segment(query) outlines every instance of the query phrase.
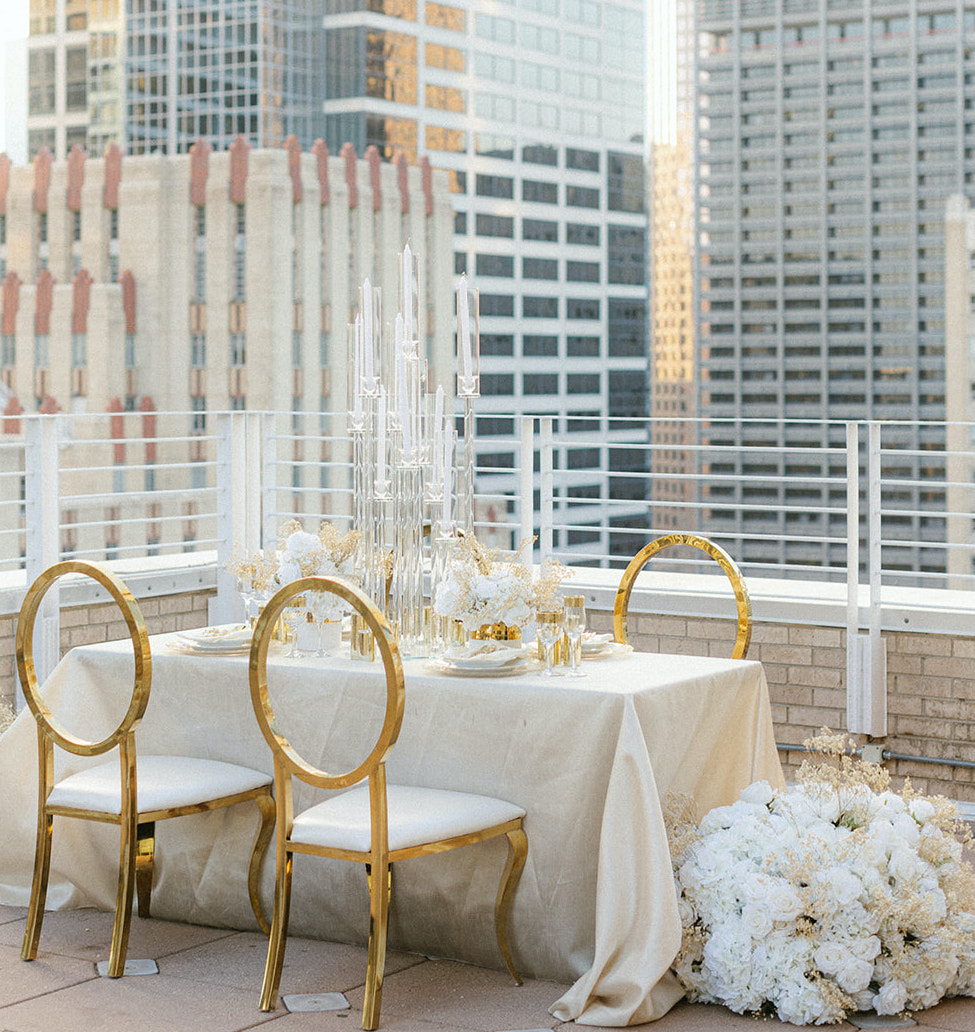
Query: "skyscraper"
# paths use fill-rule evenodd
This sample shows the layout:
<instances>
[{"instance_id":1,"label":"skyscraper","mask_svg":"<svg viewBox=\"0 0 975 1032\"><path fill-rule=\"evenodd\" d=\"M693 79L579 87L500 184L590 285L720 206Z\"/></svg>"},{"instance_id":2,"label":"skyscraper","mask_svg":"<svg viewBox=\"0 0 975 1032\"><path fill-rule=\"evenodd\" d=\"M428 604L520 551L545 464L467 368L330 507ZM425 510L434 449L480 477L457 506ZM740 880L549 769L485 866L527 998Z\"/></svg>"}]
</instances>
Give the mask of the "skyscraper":
<instances>
[{"instance_id":1,"label":"skyscraper","mask_svg":"<svg viewBox=\"0 0 975 1032\"><path fill-rule=\"evenodd\" d=\"M113 141L129 153L186 153L196 138L205 137L216 149L224 149L240 134L256 147L278 147L291 134L306 148L321 134L321 20L311 0L30 0L28 152L32 156L44 145L61 159L78 143L97 156Z\"/></svg>"},{"instance_id":2,"label":"skyscraper","mask_svg":"<svg viewBox=\"0 0 975 1032\"><path fill-rule=\"evenodd\" d=\"M694 161L697 172L696 352L699 414L732 420L711 442L768 444L769 452L755 461L728 458L722 499L738 503L722 516L728 535L765 534L765 540L740 538L735 553L746 560L832 565L844 561L844 546L826 540L830 520L843 518L842 511L825 512L844 485L828 485L827 444L842 442L842 420L941 420L945 419L944 215L947 196L970 189L975 172L975 4L910 0L739 0L698 0L697 135ZM942 521L927 514L944 510L944 430L912 423L903 433L895 518L890 533L908 543L888 550L885 565L934 571L945 566ZM811 480L801 499L775 480L804 463ZM809 448L800 460L784 457L782 443Z\"/></svg>"},{"instance_id":3,"label":"skyscraper","mask_svg":"<svg viewBox=\"0 0 975 1032\"><path fill-rule=\"evenodd\" d=\"M386 0L381 3L328 0L324 19L326 66L326 142L331 150L350 139L359 152L374 144L387 159L399 148L414 161L418 153L450 173L456 217L455 272L471 274L480 291L482 397L478 405L479 465L502 470L513 465L510 440L490 442L490 435L515 432L511 413L552 413L566 426L606 441L605 417L645 417L648 410L648 341L647 228L644 145L647 14L644 0L534 0L489 6L472 0ZM588 473L569 487L558 505L592 504L592 528L573 532L571 544L584 548L586 535L596 542L605 526L645 525L645 482L637 478L612 480ZM615 450L612 457L590 442L586 449L562 448L562 468L645 468L646 452Z\"/></svg>"}]
</instances>

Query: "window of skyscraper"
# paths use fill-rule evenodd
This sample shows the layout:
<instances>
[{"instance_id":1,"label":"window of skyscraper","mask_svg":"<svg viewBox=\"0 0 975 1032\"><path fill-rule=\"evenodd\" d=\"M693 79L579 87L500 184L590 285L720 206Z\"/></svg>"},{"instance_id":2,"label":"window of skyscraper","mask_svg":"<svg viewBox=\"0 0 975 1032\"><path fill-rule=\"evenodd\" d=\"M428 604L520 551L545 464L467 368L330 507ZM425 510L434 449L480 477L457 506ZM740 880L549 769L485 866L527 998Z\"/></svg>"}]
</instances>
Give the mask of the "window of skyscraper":
<instances>
[{"instance_id":1,"label":"window of skyscraper","mask_svg":"<svg viewBox=\"0 0 975 1032\"><path fill-rule=\"evenodd\" d=\"M524 373L522 377L522 394L527 395L558 395L558 373Z\"/></svg>"},{"instance_id":2,"label":"window of skyscraper","mask_svg":"<svg viewBox=\"0 0 975 1032\"><path fill-rule=\"evenodd\" d=\"M466 11L443 4L428 1L425 5L425 18L426 24L440 27L459 32L466 32Z\"/></svg>"},{"instance_id":3,"label":"window of skyscraper","mask_svg":"<svg viewBox=\"0 0 975 1032\"><path fill-rule=\"evenodd\" d=\"M552 297L540 297L526 296L522 298L523 318L558 318L558 298Z\"/></svg>"},{"instance_id":4,"label":"window of skyscraper","mask_svg":"<svg viewBox=\"0 0 975 1032\"><path fill-rule=\"evenodd\" d=\"M54 113L55 107L55 49L34 49L29 51L28 63L29 69L28 73L29 85L28 112L31 115ZM35 153L35 149L31 148L31 154Z\"/></svg>"},{"instance_id":5,"label":"window of skyscraper","mask_svg":"<svg viewBox=\"0 0 975 1032\"><path fill-rule=\"evenodd\" d=\"M599 246L600 240L600 227L596 225L572 223L567 223L566 228L566 242L570 244L588 246Z\"/></svg>"},{"instance_id":6,"label":"window of skyscraper","mask_svg":"<svg viewBox=\"0 0 975 1032\"><path fill-rule=\"evenodd\" d=\"M502 295L481 293L479 299L479 312L483 316L514 317L514 298L510 295Z\"/></svg>"},{"instance_id":7,"label":"window of skyscraper","mask_svg":"<svg viewBox=\"0 0 975 1032\"><path fill-rule=\"evenodd\" d=\"M595 394L600 392L600 373L586 373L584 374L568 374L567 379L567 392L570 394Z\"/></svg>"},{"instance_id":8,"label":"window of skyscraper","mask_svg":"<svg viewBox=\"0 0 975 1032\"><path fill-rule=\"evenodd\" d=\"M475 33L479 37L501 43L511 44L515 43L515 24L514 20L482 13L477 13L475 21Z\"/></svg>"},{"instance_id":9,"label":"window of skyscraper","mask_svg":"<svg viewBox=\"0 0 975 1032\"><path fill-rule=\"evenodd\" d=\"M568 21L597 27L600 25L601 5L595 0L563 0L563 18Z\"/></svg>"},{"instance_id":10,"label":"window of skyscraper","mask_svg":"<svg viewBox=\"0 0 975 1032\"><path fill-rule=\"evenodd\" d=\"M529 180L522 180L522 199L529 202L551 204L556 204L558 200L558 185L554 183Z\"/></svg>"},{"instance_id":11,"label":"window of skyscraper","mask_svg":"<svg viewBox=\"0 0 975 1032\"><path fill-rule=\"evenodd\" d=\"M598 188L583 187L567 184L566 189L566 203L568 206L598 209L600 204L599 192Z\"/></svg>"},{"instance_id":12,"label":"window of skyscraper","mask_svg":"<svg viewBox=\"0 0 975 1032\"><path fill-rule=\"evenodd\" d=\"M514 274L514 262L512 256L505 255L479 254L475 255L475 271L478 276L491 276L507 278L512 278Z\"/></svg>"},{"instance_id":13,"label":"window of skyscraper","mask_svg":"<svg viewBox=\"0 0 975 1032\"><path fill-rule=\"evenodd\" d=\"M513 160L515 146L514 141L511 137L480 133L476 133L475 138L475 150L477 154L504 160Z\"/></svg>"},{"instance_id":14,"label":"window of skyscraper","mask_svg":"<svg viewBox=\"0 0 975 1032\"><path fill-rule=\"evenodd\" d=\"M489 334L481 333L480 338L480 353L484 356L512 356L514 351L513 334Z\"/></svg>"},{"instance_id":15,"label":"window of skyscraper","mask_svg":"<svg viewBox=\"0 0 975 1032\"><path fill-rule=\"evenodd\" d=\"M513 374L490 373L482 372L480 376L480 389L482 395L512 395L514 391L514 379Z\"/></svg>"},{"instance_id":16,"label":"window of skyscraper","mask_svg":"<svg viewBox=\"0 0 975 1032\"><path fill-rule=\"evenodd\" d=\"M598 152L573 148L566 148L566 167L568 168L599 172L599 162L600 156Z\"/></svg>"},{"instance_id":17,"label":"window of skyscraper","mask_svg":"<svg viewBox=\"0 0 975 1032\"><path fill-rule=\"evenodd\" d=\"M509 198L513 198L514 182L513 178L493 175L477 174L476 179L476 187L475 191L478 196Z\"/></svg>"},{"instance_id":18,"label":"window of skyscraper","mask_svg":"<svg viewBox=\"0 0 975 1032\"><path fill-rule=\"evenodd\" d=\"M425 89L425 104L427 108L463 113L467 108L467 96L465 91L451 87L428 84Z\"/></svg>"},{"instance_id":19,"label":"window of skyscraper","mask_svg":"<svg viewBox=\"0 0 975 1032\"><path fill-rule=\"evenodd\" d=\"M596 336L575 336L571 335L567 337L567 355L571 357L598 357L600 353L600 339Z\"/></svg>"},{"instance_id":20,"label":"window of skyscraper","mask_svg":"<svg viewBox=\"0 0 975 1032\"><path fill-rule=\"evenodd\" d=\"M522 274L524 279L547 280L558 280L558 264L556 259L545 259L524 257L522 261Z\"/></svg>"},{"instance_id":21,"label":"window of skyscraper","mask_svg":"<svg viewBox=\"0 0 975 1032\"><path fill-rule=\"evenodd\" d=\"M609 209L636 213L645 211L645 181L643 160L640 156L610 151L607 156L608 167L607 172L607 199Z\"/></svg>"},{"instance_id":22,"label":"window of skyscraper","mask_svg":"<svg viewBox=\"0 0 975 1032\"><path fill-rule=\"evenodd\" d=\"M546 356L557 357L558 353L558 337L554 335L541 335L525 334L522 338L522 355L528 357L542 357Z\"/></svg>"},{"instance_id":23,"label":"window of skyscraper","mask_svg":"<svg viewBox=\"0 0 975 1032\"><path fill-rule=\"evenodd\" d=\"M558 225L555 221L528 219L522 219L522 239L549 242L558 242Z\"/></svg>"},{"instance_id":24,"label":"window of skyscraper","mask_svg":"<svg viewBox=\"0 0 975 1032\"><path fill-rule=\"evenodd\" d=\"M466 59L465 52L459 49L439 44L427 43L424 48L425 62L428 67L436 67L451 71L464 72L466 68ZM428 4L427 11L431 8Z\"/></svg>"},{"instance_id":25,"label":"window of skyscraper","mask_svg":"<svg viewBox=\"0 0 975 1032\"><path fill-rule=\"evenodd\" d=\"M550 145L535 144L524 146L522 150L522 160L527 163L539 164L553 166L557 166L557 149Z\"/></svg>"},{"instance_id":26,"label":"window of skyscraper","mask_svg":"<svg viewBox=\"0 0 975 1032\"><path fill-rule=\"evenodd\" d=\"M572 320L598 320L600 317L600 303L599 299L578 299L568 298L567 304L566 318Z\"/></svg>"},{"instance_id":27,"label":"window of skyscraper","mask_svg":"<svg viewBox=\"0 0 975 1032\"><path fill-rule=\"evenodd\" d=\"M566 266L566 279L570 282L583 282L596 283L600 282L600 266L598 262L567 261Z\"/></svg>"},{"instance_id":28,"label":"window of skyscraper","mask_svg":"<svg viewBox=\"0 0 975 1032\"><path fill-rule=\"evenodd\" d=\"M513 238L514 234L514 217L478 213L476 217L476 233L481 236L487 236Z\"/></svg>"}]
</instances>

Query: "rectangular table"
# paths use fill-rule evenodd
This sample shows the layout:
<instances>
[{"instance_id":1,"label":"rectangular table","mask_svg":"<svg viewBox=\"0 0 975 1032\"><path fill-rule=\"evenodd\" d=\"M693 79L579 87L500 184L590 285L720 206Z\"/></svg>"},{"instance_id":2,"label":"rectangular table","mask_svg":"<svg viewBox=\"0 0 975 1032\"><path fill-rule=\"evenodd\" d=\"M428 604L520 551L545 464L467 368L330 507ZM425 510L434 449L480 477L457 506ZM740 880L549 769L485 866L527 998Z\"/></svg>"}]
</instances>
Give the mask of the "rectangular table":
<instances>
[{"instance_id":1,"label":"rectangular table","mask_svg":"<svg viewBox=\"0 0 975 1032\"><path fill-rule=\"evenodd\" d=\"M759 662L633 653L584 664L586 678L545 678L539 671L505 678L461 678L434 673L423 660L406 660L406 707L402 733L388 763L389 781L496 795L527 809L528 861L510 914L509 933L514 959L523 975L574 983L550 1010L560 1019L600 1025L632 1025L662 1016L682 994L669 969L681 935L662 811L672 793L692 795L700 813L734 800L742 787L759 778L782 785L764 673ZM136 735L140 753L181 753L271 769L271 757L251 711L246 658L185 655L172 650L173 635L153 637L153 686L148 711ZM493 901L506 850L503 840L403 863L394 870L390 946L501 968L493 927ZM244 805L159 824L154 915L227 927L256 928L246 895L246 864L257 809ZM382 716L381 667L342 659L288 659L277 653L269 661L269 686L282 728L309 759L333 771L353 767ZM36 817L36 739L31 716L25 711L0 741L0 904L27 905ZM76 648L67 654L45 685L46 698L63 723L82 734L97 735L116 723L131 685L131 646L127 641ZM368 898L364 873L353 864L298 856L295 865L291 933L361 943L368 935ZM48 907L115 906L118 830L59 818L56 823ZM92 761L60 754L59 776ZM273 886L273 848L262 881L268 908ZM296 798L296 809L314 800L308 788Z\"/></svg>"}]
</instances>

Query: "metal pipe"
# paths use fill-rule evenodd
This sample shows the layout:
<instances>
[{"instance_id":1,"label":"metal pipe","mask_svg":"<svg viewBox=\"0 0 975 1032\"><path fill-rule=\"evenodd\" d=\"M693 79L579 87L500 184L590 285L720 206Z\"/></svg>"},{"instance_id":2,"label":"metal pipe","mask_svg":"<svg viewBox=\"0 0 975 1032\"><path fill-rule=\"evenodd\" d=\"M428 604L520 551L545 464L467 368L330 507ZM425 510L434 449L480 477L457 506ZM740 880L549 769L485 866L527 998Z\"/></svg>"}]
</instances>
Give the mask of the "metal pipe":
<instances>
[{"instance_id":1,"label":"metal pipe","mask_svg":"<svg viewBox=\"0 0 975 1032\"><path fill-rule=\"evenodd\" d=\"M911 761L963 769L975 769L975 761L929 757L925 756L895 752L883 748L880 755L881 761L896 760ZM813 752L805 745L782 744L776 743L776 750L784 752ZM847 751L845 755L853 755L860 756L863 752L862 747L854 750Z\"/></svg>"}]
</instances>

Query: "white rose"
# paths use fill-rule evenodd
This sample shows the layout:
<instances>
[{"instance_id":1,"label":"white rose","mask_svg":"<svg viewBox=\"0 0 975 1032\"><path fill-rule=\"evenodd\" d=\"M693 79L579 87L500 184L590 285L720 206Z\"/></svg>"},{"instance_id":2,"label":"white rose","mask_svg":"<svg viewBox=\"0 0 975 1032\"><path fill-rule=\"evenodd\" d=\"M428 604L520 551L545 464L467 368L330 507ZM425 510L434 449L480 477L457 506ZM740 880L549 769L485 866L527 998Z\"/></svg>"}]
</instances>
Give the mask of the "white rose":
<instances>
[{"instance_id":1,"label":"white rose","mask_svg":"<svg viewBox=\"0 0 975 1032\"><path fill-rule=\"evenodd\" d=\"M912 884L919 876L919 865L917 856L911 849L904 847L893 849L890 858L888 868L889 873L894 879L896 883L906 885Z\"/></svg>"},{"instance_id":2,"label":"white rose","mask_svg":"<svg viewBox=\"0 0 975 1032\"><path fill-rule=\"evenodd\" d=\"M892 1015L904 1011L907 1000L907 991L904 985L895 979L883 985L878 993L873 997L873 1007L878 1015Z\"/></svg>"},{"instance_id":3,"label":"white rose","mask_svg":"<svg viewBox=\"0 0 975 1032\"><path fill-rule=\"evenodd\" d=\"M778 880L770 885L766 901L769 913L773 921L792 921L802 913L803 904L794 888L784 881Z\"/></svg>"},{"instance_id":4,"label":"white rose","mask_svg":"<svg viewBox=\"0 0 975 1032\"><path fill-rule=\"evenodd\" d=\"M289 536L286 542L285 550L299 556L311 553L321 547L318 537L305 531L296 531Z\"/></svg>"},{"instance_id":5,"label":"white rose","mask_svg":"<svg viewBox=\"0 0 975 1032\"><path fill-rule=\"evenodd\" d=\"M862 882L848 868L834 864L826 870L819 878L829 886L831 899L840 906L845 907L849 906L860 897L862 890Z\"/></svg>"},{"instance_id":6,"label":"white rose","mask_svg":"<svg viewBox=\"0 0 975 1032\"><path fill-rule=\"evenodd\" d=\"M866 989L869 985L873 974L873 963L858 958L848 951L844 950L844 957L836 973L836 983L847 993L856 993Z\"/></svg>"},{"instance_id":7,"label":"white rose","mask_svg":"<svg viewBox=\"0 0 975 1032\"><path fill-rule=\"evenodd\" d=\"M302 577L300 567L296 561L286 560L280 563L276 575L278 581L282 586Z\"/></svg>"},{"instance_id":8,"label":"white rose","mask_svg":"<svg viewBox=\"0 0 975 1032\"><path fill-rule=\"evenodd\" d=\"M479 575L474 582L474 590L478 597L485 600L494 598L498 594L499 588L497 582L490 577L485 575Z\"/></svg>"},{"instance_id":9,"label":"white rose","mask_svg":"<svg viewBox=\"0 0 975 1032\"><path fill-rule=\"evenodd\" d=\"M765 906L760 903L755 902L746 904L742 909L741 917L743 926L753 939L763 939L774 929L773 921Z\"/></svg>"},{"instance_id":10,"label":"white rose","mask_svg":"<svg viewBox=\"0 0 975 1032\"><path fill-rule=\"evenodd\" d=\"M921 825L926 824L935 814L935 809L929 800L921 798L915 798L910 805L910 811L915 820Z\"/></svg>"},{"instance_id":11,"label":"white rose","mask_svg":"<svg viewBox=\"0 0 975 1032\"><path fill-rule=\"evenodd\" d=\"M835 975L842 963L846 952L842 946L836 942L829 941L821 944L816 950L814 954L815 963L818 970L827 975Z\"/></svg>"},{"instance_id":12,"label":"white rose","mask_svg":"<svg viewBox=\"0 0 975 1032\"><path fill-rule=\"evenodd\" d=\"M771 803L775 796L775 792L767 781L759 781L750 785L743 790L740 795L741 800L750 804L764 807Z\"/></svg>"}]
</instances>

